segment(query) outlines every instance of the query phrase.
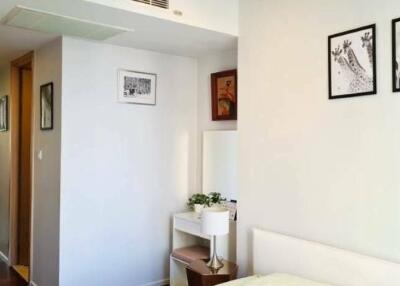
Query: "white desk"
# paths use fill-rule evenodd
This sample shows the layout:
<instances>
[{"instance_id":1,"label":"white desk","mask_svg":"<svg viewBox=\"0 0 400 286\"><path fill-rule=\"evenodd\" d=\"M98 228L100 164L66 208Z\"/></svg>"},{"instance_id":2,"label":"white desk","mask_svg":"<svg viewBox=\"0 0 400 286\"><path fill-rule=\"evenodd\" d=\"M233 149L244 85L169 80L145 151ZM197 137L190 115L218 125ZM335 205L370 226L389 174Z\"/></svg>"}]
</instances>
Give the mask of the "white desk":
<instances>
[{"instance_id":1,"label":"white desk","mask_svg":"<svg viewBox=\"0 0 400 286\"><path fill-rule=\"evenodd\" d=\"M185 247L197 245L207 246L212 250L210 239L210 237L201 233L201 221L198 217L198 215L193 212L186 213L175 214L173 218L173 250ZM230 232L228 235L217 237L217 254L227 260L232 262L236 262L236 221L230 221ZM170 286L187 286L186 269L187 263L170 256ZM210 256L212 256L211 250L210 251Z\"/></svg>"}]
</instances>

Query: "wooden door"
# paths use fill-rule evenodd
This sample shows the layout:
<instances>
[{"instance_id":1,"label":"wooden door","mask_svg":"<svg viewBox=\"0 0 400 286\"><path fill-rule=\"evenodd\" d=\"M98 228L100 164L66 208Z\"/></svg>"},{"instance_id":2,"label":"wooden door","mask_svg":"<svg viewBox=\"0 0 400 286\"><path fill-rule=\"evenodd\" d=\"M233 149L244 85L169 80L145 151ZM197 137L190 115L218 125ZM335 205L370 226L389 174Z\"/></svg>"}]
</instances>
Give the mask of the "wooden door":
<instances>
[{"instance_id":1,"label":"wooden door","mask_svg":"<svg viewBox=\"0 0 400 286\"><path fill-rule=\"evenodd\" d=\"M20 137L19 151L19 183L18 200L17 249L17 264L20 265L29 266L30 262L30 239L31 235L30 231L31 227L30 223L31 221L31 164L32 112L32 72L30 68L25 67L20 69L20 130L19 139Z\"/></svg>"}]
</instances>

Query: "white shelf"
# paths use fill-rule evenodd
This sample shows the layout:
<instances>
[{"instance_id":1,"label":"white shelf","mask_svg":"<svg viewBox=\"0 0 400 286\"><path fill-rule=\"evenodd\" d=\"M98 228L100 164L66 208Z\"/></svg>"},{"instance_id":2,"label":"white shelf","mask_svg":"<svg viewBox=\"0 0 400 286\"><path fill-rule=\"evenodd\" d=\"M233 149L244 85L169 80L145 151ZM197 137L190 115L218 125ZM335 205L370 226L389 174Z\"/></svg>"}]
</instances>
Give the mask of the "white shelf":
<instances>
[{"instance_id":1,"label":"white shelf","mask_svg":"<svg viewBox=\"0 0 400 286\"><path fill-rule=\"evenodd\" d=\"M210 237L201 233L201 220L199 219L197 214L193 212L188 212L190 213L181 213L174 216L174 230L180 231L183 232L205 239L210 240Z\"/></svg>"}]
</instances>

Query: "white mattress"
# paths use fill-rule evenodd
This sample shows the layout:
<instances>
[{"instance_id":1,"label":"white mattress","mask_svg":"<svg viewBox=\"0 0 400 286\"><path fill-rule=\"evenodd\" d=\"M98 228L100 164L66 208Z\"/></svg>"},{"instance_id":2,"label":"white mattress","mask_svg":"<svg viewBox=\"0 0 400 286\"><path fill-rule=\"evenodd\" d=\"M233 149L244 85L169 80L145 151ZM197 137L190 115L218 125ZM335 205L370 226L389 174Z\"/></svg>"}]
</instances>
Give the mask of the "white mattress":
<instances>
[{"instance_id":1,"label":"white mattress","mask_svg":"<svg viewBox=\"0 0 400 286\"><path fill-rule=\"evenodd\" d=\"M224 286L333 286L326 284L320 283L308 280L298 277L287 274L271 274L273 275L263 276L257 275L236 280L226 283L219 285Z\"/></svg>"}]
</instances>

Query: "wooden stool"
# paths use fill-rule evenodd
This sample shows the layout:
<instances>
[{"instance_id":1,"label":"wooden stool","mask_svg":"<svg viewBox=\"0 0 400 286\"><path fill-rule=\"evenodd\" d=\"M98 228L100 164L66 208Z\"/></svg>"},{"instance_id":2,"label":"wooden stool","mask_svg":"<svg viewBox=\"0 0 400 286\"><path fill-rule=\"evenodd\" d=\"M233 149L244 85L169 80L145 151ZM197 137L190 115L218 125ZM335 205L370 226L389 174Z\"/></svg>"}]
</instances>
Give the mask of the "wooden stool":
<instances>
[{"instance_id":1,"label":"wooden stool","mask_svg":"<svg viewBox=\"0 0 400 286\"><path fill-rule=\"evenodd\" d=\"M222 268L217 271L214 271L209 268L204 260L197 260L192 262L186 270L187 273L188 283L189 286L211 286L216 285L236 279L238 270L238 266L235 264L228 261L223 261L224 265Z\"/></svg>"}]
</instances>

